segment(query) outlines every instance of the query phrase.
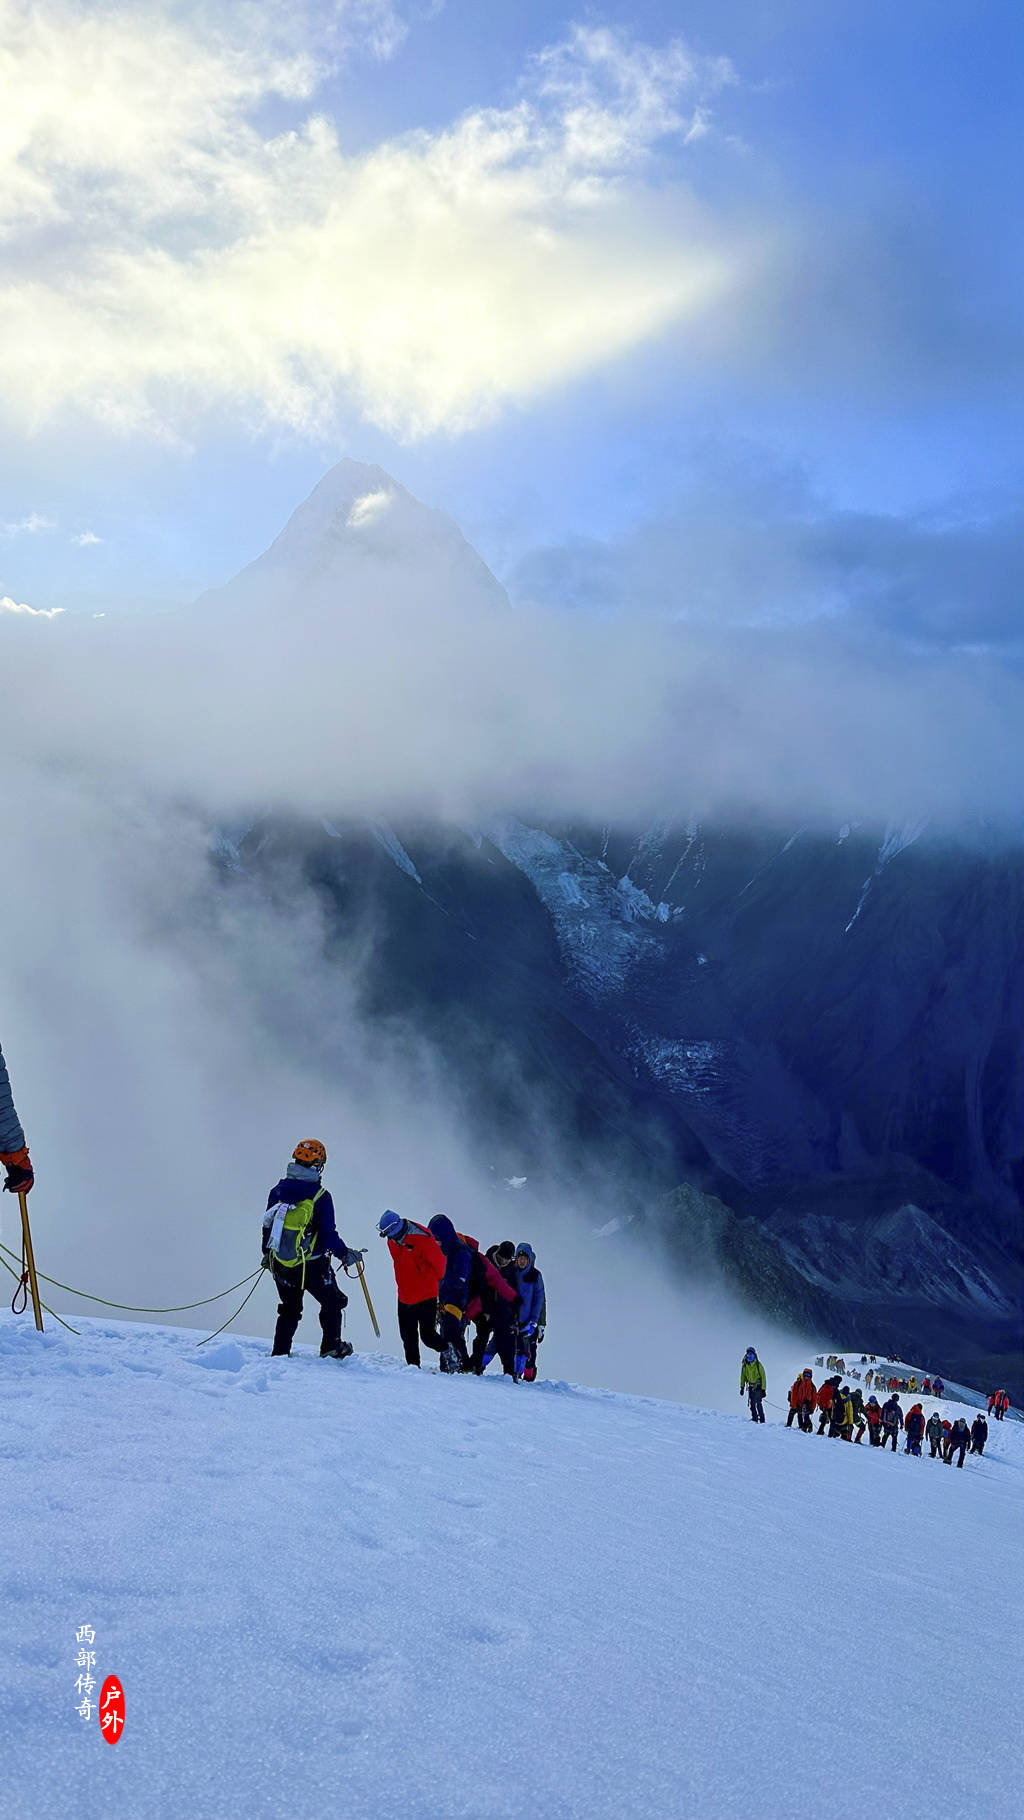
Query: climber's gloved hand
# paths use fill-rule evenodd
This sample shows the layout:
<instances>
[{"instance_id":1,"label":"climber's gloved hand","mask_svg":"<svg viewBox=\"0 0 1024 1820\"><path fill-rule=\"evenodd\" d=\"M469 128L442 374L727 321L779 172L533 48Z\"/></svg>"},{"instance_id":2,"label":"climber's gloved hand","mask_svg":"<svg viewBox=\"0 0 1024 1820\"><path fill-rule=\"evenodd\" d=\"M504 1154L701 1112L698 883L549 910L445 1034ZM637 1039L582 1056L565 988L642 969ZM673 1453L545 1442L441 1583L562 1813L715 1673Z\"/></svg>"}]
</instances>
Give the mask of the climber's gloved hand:
<instances>
[{"instance_id":1,"label":"climber's gloved hand","mask_svg":"<svg viewBox=\"0 0 1024 1820\"><path fill-rule=\"evenodd\" d=\"M4 1191L29 1193L34 1185L34 1175L27 1147L14 1152L0 1155L0 1161L4 1166L6 1172Z\"/></svg>"}]
</instances>

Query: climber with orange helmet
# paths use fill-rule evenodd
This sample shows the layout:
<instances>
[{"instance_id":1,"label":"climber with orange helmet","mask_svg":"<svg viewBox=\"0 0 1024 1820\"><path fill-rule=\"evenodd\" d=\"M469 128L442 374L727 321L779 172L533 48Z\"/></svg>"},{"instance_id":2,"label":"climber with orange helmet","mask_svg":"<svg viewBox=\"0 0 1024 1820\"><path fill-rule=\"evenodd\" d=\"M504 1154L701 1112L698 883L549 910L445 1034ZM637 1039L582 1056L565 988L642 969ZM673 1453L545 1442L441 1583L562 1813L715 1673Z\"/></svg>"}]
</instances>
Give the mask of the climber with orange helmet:
<instances>
[{"instance_id":1,"label":"climber with orange helmet","mask_svg":"<svg viewBox=\"0 0 1024 1820\"><path fill-rule=\"evenodd\" d=\"M14 1193L30 1191L35 1181L23 1130L14 1106L9 1078L3 1055L0 1050L0 1160L6 1171L4 1189Z\"/></svg>"},{"instance_id":2,"label":"climber with orange helmet","mask_svg":"<svg viewBox=\"0 0 1024 1820\"><path fill-rule=\"evenodd\" d=\"M332 1196L322 1185L322 1174L328 1157L322 1141L311 1138L298 1143L284 1176L270 1192L263 1224L263 1262L271 1271L280 1296L272 1352L273 1356L288 1356L301 1317L304 1292L308 1291L319 1304L322 1337L320 1356L344 1360L354 1349L340 1337L344 1310L349 1300L336 1283L329 1261L333 1255L346 1266L356 1265L364 1254L347 1246L337 1233Z\"/></svg>"}]
</instances>

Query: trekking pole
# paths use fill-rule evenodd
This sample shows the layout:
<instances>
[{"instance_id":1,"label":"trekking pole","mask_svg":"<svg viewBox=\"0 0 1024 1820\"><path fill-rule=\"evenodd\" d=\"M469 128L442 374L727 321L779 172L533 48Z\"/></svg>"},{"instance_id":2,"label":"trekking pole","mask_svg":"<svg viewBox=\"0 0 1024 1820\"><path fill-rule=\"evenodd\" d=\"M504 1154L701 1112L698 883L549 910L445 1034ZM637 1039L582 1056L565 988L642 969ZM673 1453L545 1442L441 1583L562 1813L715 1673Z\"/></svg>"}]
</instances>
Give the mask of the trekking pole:
<instances>
[{"instance_id":1,"label":"trekking pole","mask_svg":"<svg viewBox=\"0 0 1024 1820\"><path fill-rule=\"evenodd\" d=\"M29 1280L36 1330L43 1332L43 1324L36 1273L27 1205L27 1196L25 1190L19 1190L18 1194L21 1216L23 1244L23 1261L26 1267Z\"/></svg>"},{"instance_id":2,"label":"trekking pole","mask_svg":"<svg viewBox=\"0 0 1024 1820\"><path fill-rule=\"evenodd\" d=\"M366 1281L364 1268L360 1257L357 1267L357 1271L375 1335L380 1340L380 1331ZM346 1269L345 1274L349 1274Z\"/></svg>"}]
</instances>

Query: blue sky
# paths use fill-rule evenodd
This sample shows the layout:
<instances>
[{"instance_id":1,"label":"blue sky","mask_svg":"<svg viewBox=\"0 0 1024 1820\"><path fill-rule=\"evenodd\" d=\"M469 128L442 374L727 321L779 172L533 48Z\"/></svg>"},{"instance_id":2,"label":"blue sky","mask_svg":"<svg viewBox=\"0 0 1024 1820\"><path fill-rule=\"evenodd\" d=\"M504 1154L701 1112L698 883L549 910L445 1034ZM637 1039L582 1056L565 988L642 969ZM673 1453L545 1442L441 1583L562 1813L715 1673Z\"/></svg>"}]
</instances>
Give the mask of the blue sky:
<instances>
[{"instance_id":1,"label":"blue sky","mask_svg":"<svg viewBox=\"0 0 1024 1820\"><path fill-rule=\"evenodd\" d=\"M978 596L1020 575L1021 402L1020 9L1002 3L715 0L715 4L564 7L540 0L277 7L170 3L128 7L0 0L0 50L18 99L0 159L3 204L0 596L38 608L191 597L257 555L332 462L344 454L381 463L421 498L446 508L515 591L556 599L568 576L576 604L673 600L681 551L769 538L784 579L799 545L801 599L833 606L868 564L875 620L920 626L936 572L962 577L944 636L966 640ZM704 599L722 566L717 552L698 578ZM782 580L762 606L784 612ZM1017 634L1009 604L997 624Z\"/></svg>"}]
</instances>

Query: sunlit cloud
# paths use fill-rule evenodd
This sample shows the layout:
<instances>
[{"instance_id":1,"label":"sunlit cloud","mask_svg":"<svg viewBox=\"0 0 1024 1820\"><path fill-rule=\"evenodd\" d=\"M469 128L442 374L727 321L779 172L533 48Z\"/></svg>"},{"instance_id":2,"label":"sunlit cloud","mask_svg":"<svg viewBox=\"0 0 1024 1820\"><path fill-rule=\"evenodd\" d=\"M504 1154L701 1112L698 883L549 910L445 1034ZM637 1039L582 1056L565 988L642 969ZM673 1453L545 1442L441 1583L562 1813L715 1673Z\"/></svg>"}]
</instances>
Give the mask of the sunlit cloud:
<instances>
[{"instance_id":1,"label":"sunlit cloud","mask_svg":"<svg viewBox=\"0 0 1024 1820\"><path fill-rule=\"evenodd\" d=\"M26 603L17 602L9 596L2 596L0 600L0 613L43 619L52 619L61 615L65 609L60 608L42 609L36 609Z\"/></svg>"},{"instance_id":2,"label":"sunlit cloud","mask_svg":"<svg viewBox=\"0 0 1024 1820\"><path fill-rule=\"evenodd\" d=\"M604 29L576 29L533 61L512 104L469 112L444 130L407 132L354 157L341 151L334 121L316 109L317 92L341 51L319 41L310 17L228 7L213 25L205 12L169 7L144 12L0 0L0 58L13 100L0 135L0 234L7 243L7 278L0 291L0 388L8 416L35 427L72 406L119 430L187 440L197 412L220 406L250 425L274 422L308 433L324 431L344 406L400 436L468 428L620 355L673 325L701 315L735 280L738 257L681 186L654 174L660 147L706 131L710 96L732 77L725 62L695 58L679 43L652 49ZM401 25L394 8L359 6L334 14L379 55L392 49ZM301 121L286 132L267 127L267 103L286 103Z\"/></svg>"},{"instance_id":3,"label":"sunlit cloud","mask_svg":"<svg viewBox=\"0 0 1024 1820\"><path fill-rule=\"evenodd\" d=\"M77 546L82 548L100 545L104 540L89 529L73 536L71 542Z\"/></svg>"}]
</instances>

